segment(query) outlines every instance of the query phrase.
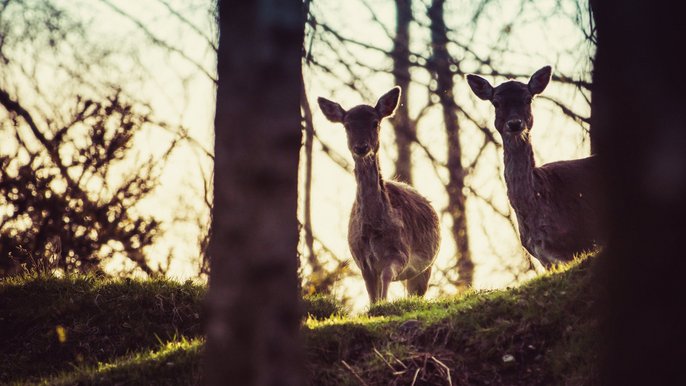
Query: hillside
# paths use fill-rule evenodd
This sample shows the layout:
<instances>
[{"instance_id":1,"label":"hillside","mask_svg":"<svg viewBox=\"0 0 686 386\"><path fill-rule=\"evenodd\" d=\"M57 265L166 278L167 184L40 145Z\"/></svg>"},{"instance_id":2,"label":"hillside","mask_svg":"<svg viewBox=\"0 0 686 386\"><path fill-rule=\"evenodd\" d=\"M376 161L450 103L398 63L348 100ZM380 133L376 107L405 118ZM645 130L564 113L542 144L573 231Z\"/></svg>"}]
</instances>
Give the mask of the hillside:
<instances>
[{"instance_id":1,"label":"hillside","mask_svg":"<svg viewBox=\"0 0 686 386\"><path fill-rule=\"evenodd\" d=\"M312 316L305 321L303 330L310 381L314 385L443 385L511 385L592 384L595 377L594 347L597 331L592 312L591 259L506 290L475 292L459 297L434 300L410 299L378 305L362 316L347 317L340 306L325 298L307 299L306 308ZM197 383L201 376L203 286L163 280L107 280L88 277L49 278L30 277L0 281L0 384L142 384L177 385Z\"/></svg>"}]
</instances>

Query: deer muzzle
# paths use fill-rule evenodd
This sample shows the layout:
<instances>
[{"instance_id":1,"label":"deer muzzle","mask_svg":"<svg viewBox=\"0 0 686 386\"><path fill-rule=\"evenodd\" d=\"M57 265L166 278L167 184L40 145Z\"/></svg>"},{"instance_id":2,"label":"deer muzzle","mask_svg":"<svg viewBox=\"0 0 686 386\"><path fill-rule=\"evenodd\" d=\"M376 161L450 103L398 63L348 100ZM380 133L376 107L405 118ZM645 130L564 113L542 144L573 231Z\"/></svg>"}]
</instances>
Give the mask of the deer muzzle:
<instances>
[{"instance_id":1,"label":"deer muzzle","mask_svg":"<svg viewBox=\"0 0 686 386\"><path fill-rule=\"evenodd\" d=\"M356 156L360 157L364 157L368 155L371 149L370 145L364 144L362 145L357 145L353 146L353 151Z\"/></svg>"},{"instance_id":2,"label":"deer muzzle","mask_svg":"<svg viewBox=\"0 0 686 386\"><path fill-rule=\"evenodd\" d=\"M513 119L508 121L507 121L505 127L506 125L507 130L514 133L522 131L524 128L524 124L522 120L518 119Z\"/></svg>"}]
</instances>

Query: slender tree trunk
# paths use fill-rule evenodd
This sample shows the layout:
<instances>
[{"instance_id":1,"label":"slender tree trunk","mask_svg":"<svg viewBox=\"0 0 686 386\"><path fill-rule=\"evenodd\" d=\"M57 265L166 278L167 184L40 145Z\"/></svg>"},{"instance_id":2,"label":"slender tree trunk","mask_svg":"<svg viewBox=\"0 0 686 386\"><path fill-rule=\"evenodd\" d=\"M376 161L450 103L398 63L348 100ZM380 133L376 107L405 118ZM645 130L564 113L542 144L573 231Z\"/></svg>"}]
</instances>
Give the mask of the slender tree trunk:
<instances>
[{"instance_id":1,"label":"slender tree trunk","mask_svg":"<svg viewBox=\"0 0 686 386\"><path fill-rule=\"evenodd\" d=\"M305 157L305 172L303 192L304 196L304 211L303 228L308 262L312 270L313 276L317 276L317 272L321 273L322 267L314 252L314 237L312 227L311 201L312 193L312 173L314 128L311 108L307 96L303 76L301 71L301 98L300 96L301 106L304 116L305 140L304 145Z\"/></svg>"},{"instance_id":2,"label":"slender tree trunk","mask_svg":"<svg viewBox=\"0 0 686 386\"><path fill-rule=\"evenodd\" d=\"M393 70L396 85L402 88L399 104L392 121L394 126L397 150L397 158L395 164L395 175L398 180L412 184L412 169L411 148L412 140L416 136L413 124L409 117L408 98L410 80L409 44L410 40L409 29L412 18L412 0L396 0L396 33L392 55L394 65Z\"/></svg>"},{"instance_id":3,"label":"slender tree trunk","mask_svg":"<svg viewBox=\"0 0 686 386\"><path fill-rule=\"evenodd\" d=\"M211 268L208 304L206 384L213 385L302 385L300 344L298 334L300 318L299 291L297 272L297 176L300 142L300 85L301 55L304 27L301 1L264 0L257 2L219 1L220 39L218 57L218 84L215 126L215 196L213 237L210 243Z\"/></svg>"},{"instance_id":4,"label":"slender tree trunk","mask_svg":"<svg viewBox=\"0 0 686 386\"><path fill-rule=\"evenodd\" d=\"M447 48L448 39L443 10L445 0L433 0L429 8L428 13L431 20L431 30L433 53L431 66L436 75L437 83L436 91L441 103L447 138L447 166L449 174L449 181L447 186L448 200L447 210L452 220L451 233L456 245L456 267L459 277L456 283L459 288L463 289L472 285L474 266L470 253L465 208L466 198L464 192L464 182L465 172L461 159L461 147L459 135L460 130L457 113L458 108L454 100L453 90L454 86L453 75L450 68L451 58Z\"/></svg>"},{"instance_id":5,"label":"slender tree trunk","mask_svg":"<svg viewBox=\"0 0 686 386\"><path fill-rule=\"evenodd\" d=\"M606 184L606 197L608 244L600 260L602 270L597 282L607 283L608 295L602 309L608 310L604 333L608 344L602 373L604 385L683 385L684 354L686 350L686 315L684 311L684 279L686 275L686 244L683 239L686 229L686 96L686 78L680 75L683 71L683 61L677 54L686 30L680 3L662 1L646 2L634 0L590 1L598 24L598 46L593 79L592 128Z\"/></svg>"}]
</instances>

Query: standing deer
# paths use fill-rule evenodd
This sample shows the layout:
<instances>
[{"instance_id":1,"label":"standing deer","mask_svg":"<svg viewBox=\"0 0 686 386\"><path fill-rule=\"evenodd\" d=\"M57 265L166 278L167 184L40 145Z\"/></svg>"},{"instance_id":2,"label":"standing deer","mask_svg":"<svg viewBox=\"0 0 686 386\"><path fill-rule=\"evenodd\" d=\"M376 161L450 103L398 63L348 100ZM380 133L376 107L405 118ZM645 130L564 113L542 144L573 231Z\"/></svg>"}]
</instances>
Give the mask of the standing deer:
<instances>
[{"instance_id":1,"label":"standing deer","mask_svg":"<svg viewBox=\"0 0 686 386\"><path fill-rule=\"evenodd\" d=\"M602 241L599 231L599 219L597 183L597 159L593 155L587 158L549 163L538 167L535 164L530 134L533 124L531 105L533 97L545 90L551 76L551 66L546 66L535 72L527 84L516 81L508 81L494 88L487 80L475 75L468 75L467 80L472 90L480 99L491 101L495 109L495 126L502 138L504 151L505 177L508 198L517 216L521 242L528 252L538 259L548 269L554 264L571 260L575 254L592 249Z\"/></svg>"},{"instance_id":2,"label":"standing deer","mask_svg":"<svg viewBox=\"0 0 686 386\"><path fill-rule=\"evenodd\" d=\"M437 214L428 201L410 186L396 181L385 181L381 176L378 159L380 122L383 118L392 116L397 106L401 91L398 86L379 98L375 107L359 105L346 111L339 104L320 97L318 101L320 108L329 121L343 124L346 130L349 149L354 159L357 190L349 221L348 240L352 255L361 271L371 303L386 299L389 285L393 281L404 280L409 294L423 296L427 289L431 271L440 243L440 230Z\"/></svg>"}]
</instances>

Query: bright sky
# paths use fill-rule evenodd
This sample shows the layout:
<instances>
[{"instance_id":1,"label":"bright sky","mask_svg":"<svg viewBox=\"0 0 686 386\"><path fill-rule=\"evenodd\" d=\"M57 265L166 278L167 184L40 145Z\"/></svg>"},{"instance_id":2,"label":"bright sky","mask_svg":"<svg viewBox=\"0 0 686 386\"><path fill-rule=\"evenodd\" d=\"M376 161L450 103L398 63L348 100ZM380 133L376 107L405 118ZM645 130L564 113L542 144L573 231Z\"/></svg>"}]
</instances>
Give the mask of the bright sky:
<instances>
[{"instance_id":1,"label":"bright sky","mask_svg":"<svg viewBox=\"0 0 686 386\"><path fill-rule=\"evenodd\" d=\"M149 102L156 116L184 126L205 149L213 149L214 83L198 67L208 70L214 76L214 54L204 38L176 17L158 0L109 0L112 5L133 16L153 34L181 50L182 54L148 48L149 37L135 24L102 2L90 0L57 0L92 23L92 37L139 55L142 62L121 59L121 64L137 74L144 67L144 76L128 79L124 76L114 80ZM584 79L589 79L589 54L579 27L569 15L575 14L576 1L572 0L547 0L527 1L503 0L486 2L475 25L471 21L480 1L458 0L448 2L445 16L453 39L471 42L470 47L482 57L491 57L494 68L503 72L529 74L547 64L552 64L556 72ZM315 235L340 257L350 258L347 242L348 213L355 194L355 179L330 161L315 142L313 181L313 219ZM490 288L511 284L514 278L503 271L503 264L518 265L522 257L522 250L517 239L504 222L480 201L471 198L468 202L468 217L473 256L477 264L475 287ZM170 219L175 217L185 205L195 208L202 207L201 173L209 176L212 164L196 147L186 146L177 151L166 169L160 190L141 206L142 210ZM365 77L366 99L343 86L341 80L308 67L305 71L308 96L313 109L315 128L322 140L353 163L346 146L344 128L326 121L316 105L316 97L323 96L338 101L345 109L361 103L375 104L376 98L394 86L391 76L358 69ZM550 102L539 100L534 105L535 124L533 138L537 161L541 163L584 156L589 153L586 136L576 123L569 120ZM316 17L346 37L388 50L392 44L363 1L316 0L311 3ZM151 259L164 260L171 250L173 255L171 275L181 279L196 276L197 230L191 225L169 228L161 242L148 252ZM502 155L491 145L466 183L494 201L500 210L507 211L509 206L497 167L502 163ZM440 181L425 156L415 148L415 186L441 211L447 199ZM445 159L444 134L439 110L433 109L420 123L417 134L438 159ZM211 36L215 27L206 11L208 0L167 0L170 5L204 34ZM463 79L455 78L458 104L464 106L488 127L492 128L492 107L471 95ZM588 105L576 89L552 84L543 94L570 102L575 112L589 116ZM431 81L424 71L413 71L409 105L413 117L426 101L425 85ZM386 122L382 127L381 167L385 177L392 177L394 152L391 126ZM463 121L462 144L467 164L482 144L483 135L472 125ZM338 294L353 298L357 307L367 302L361 278L355 275L336 288ZM395 12L393 0L367 1L376 16L391 32L394 28ZM374 68L391 68L388 60L378 53L351 46L347 54ZM163 150L171 137L158 131L150 131L138 140L141 148L154 154ZM316 41L312 47L314 58L332 67L338 75L346 72L327 46ZM437 265L448 266L455 251L448 230L449 220L443 217L443 239ZM428 27L412 27L412 51L428 56ZM462 71L476 72L480 70L468 55L452 44L450 49L462 63ZM424 4L415 0L414 9L418 24L428 25ZM404 290L397 284L391 296L401 296ZM511 31L510 39L502 39L501 32L507 28ZM439 170L440 178L446 180L445 170ZM497 83L504 79L488 79Z\"/></svg>"}]
</instances>

